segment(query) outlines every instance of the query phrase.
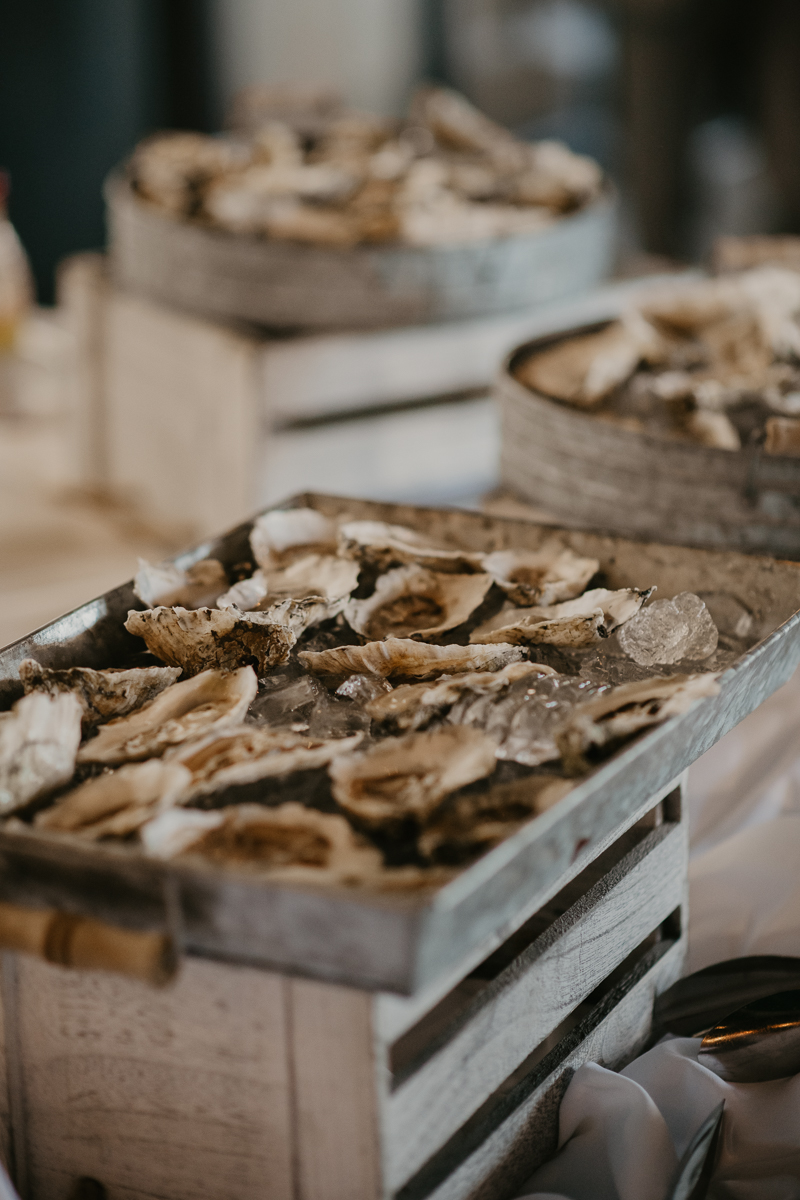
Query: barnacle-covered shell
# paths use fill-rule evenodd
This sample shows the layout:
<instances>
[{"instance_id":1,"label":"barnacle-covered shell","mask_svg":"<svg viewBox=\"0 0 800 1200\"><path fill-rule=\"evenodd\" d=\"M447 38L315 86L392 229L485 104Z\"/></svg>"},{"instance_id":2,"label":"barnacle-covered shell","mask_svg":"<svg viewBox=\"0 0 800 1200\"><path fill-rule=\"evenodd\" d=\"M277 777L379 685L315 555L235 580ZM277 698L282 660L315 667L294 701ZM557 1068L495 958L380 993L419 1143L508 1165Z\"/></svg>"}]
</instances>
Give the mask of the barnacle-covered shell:
<instances>
[{"instance_id":1,"label":"barnacle-covered shell","mask_svg":"<svg viewBox=\"0 0 800 1200\"><path fill-rule=\"evenodd\" d=\"M546 643L555 645L578 646L588 645L611 632L636 614L652 592L652 588L644 590L630 588L617 590L593 589L572 600L547 607L518 608L508 604L497 614L473 632L470 640L478 643L505 642L516 644L529 644Z\"/></svg>"},{"instance_id":2,"label":"barnacle-covered shell","mask_svg":"<svg viewBox=\"0 0 800 1200\"><path fill-rule=\"evenodd\" d=\"M8 713L3 713L0 722L0 815L6 815L68 782L73 774L81 733L82 704L75 694L65 693L52 696L42 692L33 692L19 700Z\"/></svg>"},{"instance_id":3,"label":"barnacle-covered shell","mask_svg":"<svg viewBox=\"0 0 800 1200\"><path fill-rule=\"evenodd\" d=\"M296 508L284 510L272 510L259 516L254 522L250 535L250 543L256 563L263 568L274 566L283 554L298 547L315 546L333 549L336 544L336 527L333 521L312 508Z\"/></svg>"},{"instance_id":4,"label":"barnacle-covered shell","mask_svg":"<svg viewBox=\"0 0 800 1200\"><path fill-rule=\"evenodd\" d=\"M414 564L391 570L378 577L372 596L362 600L350 600L344 608L345 618L355 631L367 638L378 639L389 636L426 638L435 636L463 624L482 603L493 581L488 574L461 575L436 573Z\"/></svg>"},{"instance_id":5,"label":"barnacle-covered shell","mask_svg":"<svg viewBox=\"0 0 800 1200\"><path fill-rule=\"evenodd\" d=\"M155 565L139 558L139 567L134 580L134 593L147 605L153 607L160 605L174 606L179 605L188 608L197 608L214 604L218 596L228 588L228 579L224 568L220 562L214 559L204 559L185 570L170 562Z\"/></svg>"},{"instance_id":6,"label":"barnacle-covered shell","mask_svg":"<svg viewBox=\"0 0 800 1200\"><path fill-rule=\"evenodd\" d=\"M423 857L438 863L464 863L487 851L508 837L533 817L542 813L555 804L575 786L573 781L542 775L529 777L473 794L460 795L444 805L425 828L418 839L418 847Z\"/></svg>"},{"instance_id":7,"label":"barnacle-covered shell","mask_svg":"<svg viewBox=\"0 0 800 1200\"><path fill-rule=\"evenodd\" d=\"M483 568L506 593L513 603L522 606L536 604L547 606L571 599L581 594L600 567L599 560L581 556L560 543L546 543L539 551L521 550L506 550L494 552L483 557L482 562Z\"/></svg>"},{"instance_id":8,"label":"barnacle-covered shell","mask_svg":"<svg viewBox=\"0 0 800 1200\"><path fill-rule=\"evenodd\" d=\"M677 675L667 678L657 677L639 682L623 684L577 706L564 726L555 734L565 771L579 775L588 769L587 754L593 749L599 749L634 735L644 729L686 711L700 698L716 695L719 691L716 673Z\"/></svg>"},{"instance_id":9,"label":"barnacle-covered shell","mask_svg":"<svg viewBox=\"0 0 800 1200\"><path fill-rule=\"evenodd\" d=\"M402 729L422 728L449 709L468 691L477 695L497 694L513 683L530 676L538 677L557 674L552 668L541 663L515 662L497 672L470 672L430 682L401 685L370 700L366 705L366 711L378 725L387 725Z\"/></svg>"},{"instance_id":10,"label":"barnacle-covered shell","mask_svg":"<svg viewBox=\"0 0 800 1200\"><path fill-rule=\"evenodd\" d=\"M383 740L367 750L335 759L329 767L334 796L341 807L368 826L377 827L396 824L410 818L423 822L449 793L491 773L496 765L496 742L480 730L454 726L432 731Z\"/></svg>"},{"instance_id":11,"label":"barnacle-covered shell","mask_svg":"<svg viewBox=\"0 0 800 1200\"><path fill-rule=\"evenodd\" d=\"M258 683L254 670L248 666L232 672L209 670L170 686L148 705L127 716L109 722L101 727L95 737L84 743L78 754L78 762L97 762L112 765L161 755L169 747L222 727L241 723L257 691Z\"/></svg>"},{"instance_id":12,"label":"barnacle-covered shell","mask_svg":"<svg viewBox=\"0 0 800 1200\"><path fill-rule=\"evenodd\" d=\"M286 660L297 638L288 625L273 621L268 613L242 613L235 609L215 609L205 608L194 610L161 606L147 611L130 610L124 627L131 633L143 638L149 651L165 662L182 668L188 676L209 668L234 669L245 664L253 664L261 674Z\"/></svg>"},{"instance_id":13,"label":"barnacle-covered shell","mask_svg":"<svg viewBox=\"0 0 800 1200\"><path fill-rule=\"evenodd\" d=\"M183 764L191 773L191 785L186 792L186 801L231 787L298 771L315 769L325 766L336 756L354 749L362 740L362 734L340 739L319 739L285 730L277 730L262 726L244 725L214 733L170 751L169 760Z\"/></svg>"},{"instance_id":14,"label":"barnacle-covered shell","mask_svg":"<svg viewBox=\"0 0 800 1200\"><path fill-rule=\"evenodd\" d=\"M83 667L76 667L59 670L45 667L33 659L24 659L20 665L19 674L26 692L44 692L50 695L68 692L75 694L84 706L83 727L85 731L108 719L124 715L150 702L181 675L180 667L156 667L96 670Z\"/></svg>"},{"instance_id":15,"label":"barnacle-covered shell","mask_svg":"<svg viewBox=\"0 0 800 1200\"><path fill-rule=\"evenodd\" d=\"M173 806L187 789L191 780L190 772L183 766L154 759L149 761L127 765L112 773L107 773L88 780L77 788L59 797L55 804L37 815L35 824L44 829L67 832L77 832L94 839L109 836L124 836L136 830L160 810Z\"/></svg>"},{"instance_id":16,"label":"barnacle-covered shell","mask_svg":"<svg viewBox=\"0 0 800 1200\"><path fill-rule=\"evenodd\" d=\"M304 879L325 878L353 882L374 876L381 868L381 854L356 835L342 816L317 812L293 801L272 808L256 804L235 805L213 812L179 809L166 812L144 827L141 836L147 853L162 858L171 858L184 853L198 854L214 862L258 867L286 879Z\"/></svg>"},{"instance_id":17,"label":"barnacle-covered shell","mask_svg":"<svg viewBox=\"0 0 800 1200\"><path fill-rule=\"evenodd\" d=\"M386 677L394 675L418 678L430 678L443 672L456 673L467 671L498 671L509 664L523 660L524 652L517 646L499 644L462 646L458 645L437 646L406 639L388 637L384 641L367 643L363 646L342 646L319 652L307 651L298 654L301 664L314 674L347 675L353 673L367 673Z\"/></svg>"},{"instance_id":18,"label":"barnacle-covered shell","mask_svg":"<svg viewBox=\"0 0 800 1200\"><path fill-rule=\"evenodd\" d=\"M376 521L363 520L344 523L339 530L339 551L341 555L384 570L391 566L415 563L439 571L460 572L479 569L482 556L478 553L461 550L451 550L436 546L410 528Z\"/></svg>"}]
</instances>

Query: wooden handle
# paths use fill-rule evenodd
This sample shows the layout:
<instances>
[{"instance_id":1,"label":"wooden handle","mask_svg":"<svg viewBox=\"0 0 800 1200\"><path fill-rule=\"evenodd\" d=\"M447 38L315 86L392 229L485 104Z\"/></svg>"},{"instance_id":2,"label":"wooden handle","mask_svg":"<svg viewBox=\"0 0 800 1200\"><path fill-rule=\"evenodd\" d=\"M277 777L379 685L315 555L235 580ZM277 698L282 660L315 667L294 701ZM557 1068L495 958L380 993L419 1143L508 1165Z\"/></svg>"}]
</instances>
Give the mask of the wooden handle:
<instances>
[{"instance_id":1,"label":"wooden handle","mask_svg":"<svg viewBox=\"0 0 800 1200\"><path fill-rule=\"evenodd\" d=\"M51 963L86 970L107 970L138 978L155 985L163 985L173 977L177 969L177 957L172 939L162 933L133 931L113 926L86 917L50 910L30 909L0 902L0 949L20 951L38 956Z\"/></svg>"}]
</instances>

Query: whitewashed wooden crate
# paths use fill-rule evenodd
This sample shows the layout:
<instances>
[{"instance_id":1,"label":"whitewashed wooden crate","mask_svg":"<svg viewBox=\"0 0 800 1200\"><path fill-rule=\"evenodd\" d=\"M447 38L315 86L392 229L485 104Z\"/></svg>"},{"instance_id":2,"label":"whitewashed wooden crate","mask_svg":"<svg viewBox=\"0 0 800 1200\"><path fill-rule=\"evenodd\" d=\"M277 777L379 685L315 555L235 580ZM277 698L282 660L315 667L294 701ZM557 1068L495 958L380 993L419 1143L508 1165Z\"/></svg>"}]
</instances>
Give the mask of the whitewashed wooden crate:
<instances>
[{"instance_id":1,"label":"whitewashed wooden crate","mask_svg":"<svg viewBox=\"0 0 800 1200\"><path fill-rule=\"evenodd\" d=\"M573 321L597 320L614 315L639 283L615 284L568 304L484 318L380 331L276 337L191 316L115 288L106 280L103 257L82 255L67 261L61 274L61 301L81 352L75 390L76 453L86 485L114 493L136 505L150 522L189 539L214 532L288 493L304 487L372 498L442 503L474 498L497 483L500 446L498 422L488 391L504 354L523 339Z\"/></svg>"},{"instance_id":2,"label":"whitewashed wooden crate","mask_svg":"<svg viewBox=\"0 0 800 1200\"><path fill-rule=\"evenodd\" d=\"M589 1060L618 1068L642 1049L650 1034L653 997L680 976L686 945L686 825L679 784L647 799L601 843L590 863L581 858L533 916L483 962L466 961L422 995L400 997L187 957L176 982L163 989L110 973L68 970L26 955L5 953L2 964L4 1098L2 1117L3 1147L24 1200L65 1200L79 1177L97 1178L113 1200L502 1200L555 1148L559 1101L575 1068Z\"/></svg>"}]
</instances>

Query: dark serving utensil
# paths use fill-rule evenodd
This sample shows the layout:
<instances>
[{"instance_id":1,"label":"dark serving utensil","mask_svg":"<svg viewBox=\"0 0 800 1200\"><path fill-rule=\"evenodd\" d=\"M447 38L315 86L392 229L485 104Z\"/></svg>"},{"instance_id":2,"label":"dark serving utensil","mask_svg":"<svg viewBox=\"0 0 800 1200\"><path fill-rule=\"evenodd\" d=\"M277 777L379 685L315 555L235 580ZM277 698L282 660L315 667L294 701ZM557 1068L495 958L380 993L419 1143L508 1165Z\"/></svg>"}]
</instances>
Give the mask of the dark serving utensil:
<instances>
[{"instance_id":1,"label":"dark serving utensil","mask_svg":"<svg viewBox=\"0 0 800 1200\"><path fill-rule=\"evenodd\" d=\"M751 1083L783 1078L800 1072L800 989L780 992L745 1005L716 1025L704 1035L697 1061L728 1082Z\"/></svg>"},{"instance_id":2,"label":"dark serving utensil","mask_svg":"<svg viewBox=\"0 0 800 1200\"><path fill-rule=\"evenodd\" d=\"M698 1036L744 1006L777 993L800 988L800 958L787 956L762 956L741 957L724 961L698 971L680 980L655 1000L654 1021L658 1028L681 1036Z\"/></svg>"},{"instance_id":3,"label":"dark serving utensil","mask_svg":"<svg viewBox=\"0 0 800 1200\"><path fill-rule=\"evenodd\" d=\"M681 1160L672 1190L668 1194L667 1200L704 1200L707 1194L715 1166L720 1139L724 1112L724 1101L715 1107L694 1135Z\"/></svg>"}]
</instances>

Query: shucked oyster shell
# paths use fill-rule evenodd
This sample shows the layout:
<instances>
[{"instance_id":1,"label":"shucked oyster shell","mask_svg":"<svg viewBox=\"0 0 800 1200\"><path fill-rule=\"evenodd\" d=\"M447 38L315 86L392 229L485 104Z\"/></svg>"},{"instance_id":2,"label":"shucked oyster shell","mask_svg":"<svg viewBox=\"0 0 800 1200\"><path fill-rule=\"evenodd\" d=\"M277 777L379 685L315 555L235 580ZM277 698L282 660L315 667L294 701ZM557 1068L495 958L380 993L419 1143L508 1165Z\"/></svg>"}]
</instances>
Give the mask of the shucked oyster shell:
<instances>
[{"instance_id":1,"label":"shucked oyster shell","mask_svg":"<svg viewBox=\"0 0 800 1200\"><path fill-rule=\"evenodd\" d=\"M132 764L89 780L58 799L57 803L36 815L35 824L44 829L66 832L76 832L93 839L109 836L124 836L136 830L160 810L174 805L187 790L191 780L190 771L178 764L169 764L157 758L145 762Z\"/></svg>"},{"instance_id":2,"label":"shucked oyster shell","mask_svg":"<svg viewBox=\"0 0 800 1200\"><path fill-rule=\"evenodd\" d=\"M385 677L394 675L421 678L429 678L442 673L458 673L464 671L499 671L510 663L522 661L525 653L517 646L499 644L462 646L458 645L438 646L388 636L384 641L367 643L363 646L342 646L319 652L307 651L297 654L301 664L314 674L346 675L354 673L376 674Z\"/></svg>"},{"instance_id":3,"label":"shucked oyster shell","mask_svg":"<svg viewBox=\"0 0 800 1200\"><path fill-rule=\"evenodd\" d=\"M134 593L148 606L166 605L171 606L180 605L191 609L215 604L218 596L228 587L227 573L221 563L214 559L204 559L185 570L170 562L154 565L140 558L137 573L134 580Z\"/></svg>"},{"instance_id":4,"label":"shucked oyster shell","mask_svg":"<svg viewBox=\"0 0 800 1200\"><path fill-rule=\"evenodd\" d=\"M496 767L496 742L480 730L453 726L428 732L414 733L401 738L386 739L367 750L335 759L329 768L335 798L342 808L369 826L377 827L396 824L410 817L422 823L449 793L491 773Z\"/></svg>"},{"instance_id":5,"label":"shucked oyster shell","mask_svg":"<svg viewBox=\"0 0 800 1200\"><path fill-rule=\"evenodd\" d=\"M571 599L579 595L599 569L599 560L581 556L557 542L545 544L539 551L517 550L497 551L482 557L483 568L506 593L513 603L521 606L535 604L547 606Z\"/></svg>"},{"instance_id":6,"label":"shucked oyster shell","mask_svg":"<svg viewBox=\"0 0 800 1200\"><path fill-rule=\"evenodd\" d=\"M241 723L257 691L258 683L254 670L248 666L232 672L208 670L189 679L172 685L149 704L126 717L119 718L100 727L97 736L84 743L78 754L78 762L98 762L112 765L161 755L169 747L222 727Z\"/></svg>"},{"instance_id":7,"label":"shucked oyster shell","mask_svg":"<svg viewBox=\"0 0 800 1200\"><path fill-rule=\"evenodd\" d=\"M279 563L282 555L299 547L323 547L332 552L336 544L336 525L328 518L310 507L284 510L273 510L258 517L253 525L250 536L250 544L257 564L264 569Z\"/></svg>"},{"instance_id":8,"label":"shucked oyster shell","mask_svg":"<svg viewBox=\"0 0 800 1200\"><path fill-rule=\"evenodd\" d=\"M310 770L325 766L336 756L354 749L362 740L362 734L338 739L319 739L285 730L277 730L262 726L244 725L225 729L179 747L169 753L169 761L183 764L191 772L191 784L186 790L185 801L189 803L201 795L206 795L234 786L304 770Z\"/></svg>"},{"instance_id":9,"label":"shucked oyster shell","mask_svg":"<svg viewBox=\"0 0 800 1200\"><path fill-rule=\"evenodd\" d=\"M260 568L249 578L236 584L216 601L219 608L237 608L243 611L260 611L273 609L280 600L317 601L314 610L307 604L304 628L335 616L342 611L349 596L358 583L359 564L335 556L315 553L302 557L286 567L269 571L267 576Z\"/></svg>"},{"instance_id":10,"label":"shucked oyster shell","mask_svg":"<svg viewBox=\"0 0 800 1200\"><path fill-rule=\"evenodd\" d=\"M594 589L573 600L547 607L517 608L509 605L472 633L470 641L480 643L504 642L514 644L546 644L572 646L585 646L604 637L635 615L654 589L641 590L632 588L618 590Z\"/></svg>"},{"instance_id":11,"label":"shucked oyster shell","mask_svg":"<svg viewBox=\"0 0 800 1200\"><path fill-rule=\"evenodd\" d=\"M171 858L184 853L198 854L217 863L231 863L265 868L284 879L336 879L344 882L364 880L378 873L382 862L380 852L359 839L342 816L317 812L293 801L273 808L255 804L236 805L211 812L177 809L166 812L144 827L141 836L146 852L157 857Z\"/></svg>"},{"instance_id":12,"label":"shucked oyster shell","mask_svg":"<svg viewBox=\"0 0 800 1200\"><path fill-rule=\"evenodd\" d=\"M590 750L602 748L631 736L674 715L687 711L697 699L718 694L717 674L678 675L667 678L656 677L636 683L623 684L576 707L570 718L555 736L565 770L572 774L582 774L590 768L586 756Z\"/></svg>"},{"instance_id":13,"label":"shucked oyster shell","mask_svg":"<svg viewBox=\"0 0 800 1200\"><path fill-rule=\"evenodd\" d=\"M480 569L482 555L477 553L460 550L450 550L435 546L415 531L406 527L375 521L362 520L344 523L339 529L339 551L342 556L386 570L391 566L415 563L439 571L461 572Z\"/></svg>"},{"instance_id":14,"label":"shucked oyster shell","mask_svg":"<svg viewBox=\"0 0 800 1200\"><path fill-rule=\"evenodd\" d=\"M44 795L69 781L73 774L81 733L82 704L72 692L51 696L41 692L34 692L21 698L8 713L0 715L0 815L6 815L22 807L30 801Z\"/></svg>"},{"instance_id":15,"label":"shucked oyster shell","mask_svg":"<svg viewBox=\"0 0 800 1200\"><path fill-rule=\"evenodd\" d=\"M529 676L538 677L557 674L552 668L538 663L516 662L496 672L470 672L426 683L403 684L375 697L366 704L366 711L377 724L404 730L423 728L448 711L466 692L478 695L493 695L501 692L511 684Z\"/></svg>"},{"instance_id":16,"label":"shucked oyster shell","mask_svg":"<svg viewBox=\"0 0 800 1200\"><path fill-rule=\"evenodd\" d=\"M178 667L152 667L123 670L116 669L98 670L81 667L58 670L45 667L33 659L24 659L20 665L19 675L27 693L35 691L53 695L70 692L76 695L84 707L83 727L85 731L108 719L124 715L148 703L176 680L181 673Z\"/></svg>"},{"instance_id":17,"label":"shucked oyster shell","mask_svg":"<svg viewBox=\"0 0 800 1200\"><path fill-rule=\"evenodd\" d=\"M437 863L462 863L484 853L514 833L532 818L553 806L575 786L573 781L544 775L529 777L473 794L460 795L444 805L425 828L417 841L422 856Z\"/></svg>"},{"instance_id":18,"label":"shucked oyster shell","mask_svg":"<svg viewBox=\"0 0 800 1200\"><path fill-rule=\"evenodd\" d=\"M349 600L344 610L345 617L352 628L364 637L375 639L389 636L426 638L432 637L463 624L482 603L492 583L491 576L484 574L459 575L436 573L414 564L397 568L379 576L373 594L364 600Z\"/></svg>"},{"instance_id":19,"label":"shucked oyster shell","mask_svg":"<svg viewBox=\"0 0 800 1200\"><path fill-rule=\"evenodd\" d=\"M235 609L192 609L161 607L144 611L130 610L124 627L131 633L143 638L149 651L167 663L181 667L188 676L209 668L234 669L245 664L253 664L261 674L287 659L297 637L287 625L275 622L268 613L242 613Z\"/></svg>"}]
</instances>

